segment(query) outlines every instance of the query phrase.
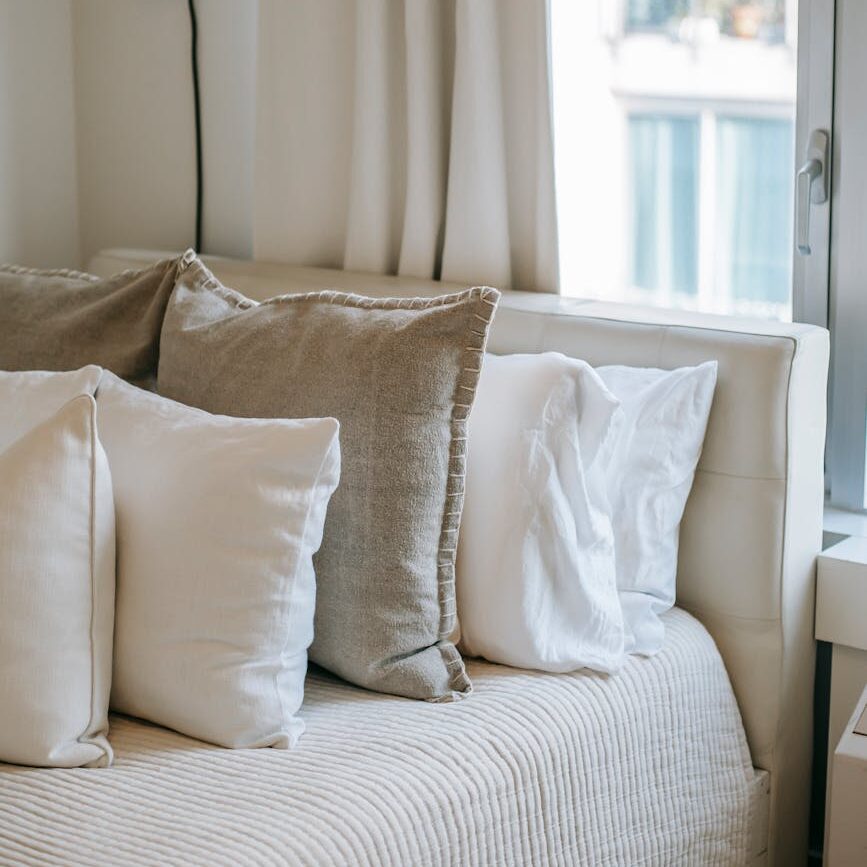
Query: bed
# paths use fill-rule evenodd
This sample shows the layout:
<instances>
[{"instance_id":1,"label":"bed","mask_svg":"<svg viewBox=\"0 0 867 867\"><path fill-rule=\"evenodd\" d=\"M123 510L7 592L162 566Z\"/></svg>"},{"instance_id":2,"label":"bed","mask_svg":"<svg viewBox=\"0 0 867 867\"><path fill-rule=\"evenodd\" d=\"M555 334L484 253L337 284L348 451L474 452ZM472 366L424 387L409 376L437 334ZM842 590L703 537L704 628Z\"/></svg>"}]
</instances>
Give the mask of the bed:
<instances>
[{"instance_id":1,"label":"bed","mask_svg":"<svg viewBox=\"0 0 867 867\"><path fill-rule=\"evenodd\" d=\"M230 865L253 864L463 865L512 864L730 864L751 862L760 854L767 807L767 774L753 770L740 717L721 659L706 630L687 613L675 610L666 617L668 635L665 650L653 659L632 659L621 676L546 675L473 661L470 665L476 690L472 699L452 705L422 703L363 691L317 670L308 676L304 714L309 728L297 749L226 751L139 721L114 716L111 735L117 761L110 771L5 769L0 779L0 857L12 864Z\"/></svg>"},{"instance_id":2,"label":"bed","mask_svg":"<svg viewBox=\"0 0 867 867\"><path fill-rule=\"evenodd\" d=\"M633 659L621 675L545 675L471 661L476 691L469 700L449 705L429 705L363 692L317 671L310 672L304 710L309 728L297 751L224 751L136 721L115 717L112 730L117 765L105 771L0 769L0 864L691 864L804 863L811 752L813 569L820 545L827 333L819 328L662 311L524 293L505 293L488 345L493 353L558 350L598 365L611 363L672 367L718 359L719 380L704 451L682 527L677 608L667 616L666 648L653 659ZM372 294L432 295L456 288L427 281L207 258L218 277L254 298L327 287ZM145 251L108 251L91 262L91 271L103 274L153 261L163 254Z\"/></svg>"}]
</instances>

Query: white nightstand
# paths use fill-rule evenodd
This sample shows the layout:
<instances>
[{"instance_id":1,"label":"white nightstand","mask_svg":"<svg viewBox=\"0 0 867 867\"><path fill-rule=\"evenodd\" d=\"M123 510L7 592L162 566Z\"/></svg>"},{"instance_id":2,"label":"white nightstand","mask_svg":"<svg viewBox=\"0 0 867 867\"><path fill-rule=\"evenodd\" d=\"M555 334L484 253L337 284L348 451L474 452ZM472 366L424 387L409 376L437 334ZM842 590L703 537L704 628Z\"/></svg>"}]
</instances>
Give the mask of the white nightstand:
<instances>
[{"instance_id":1,"label":"white nightstand","mask_svg":"<svg viewBox=\"0 0 867 867\"><path fill-rule=\"evenodd\" d=\"M832 651L828 748L825 849L827 853L831 818L830 802L834 775L832 757L867 681L867 537L852 536L825 550L818 558L815 637L833 644ZM864 824L867 825L867 802L864 806Z\"/></svg>"},{"instance_id":2,"label":"white nightstand","mask_svg":"<svg viewBox=\"0 0 867 867\"><path fill-rule=\"evenodd\" d=\"M867 687L865 687L833 755L833 780L830 804L830 836L826 846L828 867L858 867L867 864Z\"/></svg>"}]
</instances>

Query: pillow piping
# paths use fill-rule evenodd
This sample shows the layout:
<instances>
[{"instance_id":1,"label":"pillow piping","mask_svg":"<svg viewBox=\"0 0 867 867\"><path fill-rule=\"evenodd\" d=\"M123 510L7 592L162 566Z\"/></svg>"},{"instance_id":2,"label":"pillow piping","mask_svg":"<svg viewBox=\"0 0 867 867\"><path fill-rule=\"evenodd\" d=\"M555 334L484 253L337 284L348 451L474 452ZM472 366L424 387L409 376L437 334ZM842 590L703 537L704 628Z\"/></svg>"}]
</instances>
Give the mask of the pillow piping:
<instances>
[{"instance_id":1,"label":"pillow piping","mask_svg":"<svg viewBox=\"0 0 867 867\"><path fill-rule=\"evenodd\" d=\"M43 269L6 263L0 263L0 273L27 276L25 275L52 277L59 277L66 278L94 283L100 282L103 278L93 274L72 269ZM125 271L120 273L128 273Z\"/></svg>"},{"instance_id":2,"label":"pillow piping","mask_svg":"<svg viewBox=\"0 0 867 867\"><path fill-rule=\"evenodd\" d=\"M105 758L96 762L94 766L109 765L113 764L113 750L107 738L108 731L107 716L108 702L104 696L102 710L98 707L97 686L97 645L98 641L97 604L98 565L96 561L97 541L97 511L100 507L97 498L97 464L102 446L98 438L97 417L97 405L93 395L85 394L72 400L86 399L88 403L88 430L90 442L90 561L90 578L91 604L89 633L90 645L90 717L84 733L78 739L80 743L85 743L103 749ZM104 719L103 724L96 731L94 728L101 714Z\"/></svg>"},{"instance_id":3,"label":"pillow piping","mask_svg":"<svg viewBox=\"0 0 867 867\"><path fill-rule=\"evenodd\" d=\"M439 634L440 648L451 679L452 696L443 696L433 701L446 701L472 692L472 685L457 647L449 640L456 626L457 612L456 588L455 584L457 544L465 492L468 421L480 375L486 347L488 329L495 310L499 292L488 287L477 287L470 291L477 294L479 312L473 311L473 318L484 326L480 329L471 322L468 331L468 339L461 362L461 375L456 384L451 420L451 435L446 503L440 540L437 566L441 616Z\"/></svg>"}]
</instances>

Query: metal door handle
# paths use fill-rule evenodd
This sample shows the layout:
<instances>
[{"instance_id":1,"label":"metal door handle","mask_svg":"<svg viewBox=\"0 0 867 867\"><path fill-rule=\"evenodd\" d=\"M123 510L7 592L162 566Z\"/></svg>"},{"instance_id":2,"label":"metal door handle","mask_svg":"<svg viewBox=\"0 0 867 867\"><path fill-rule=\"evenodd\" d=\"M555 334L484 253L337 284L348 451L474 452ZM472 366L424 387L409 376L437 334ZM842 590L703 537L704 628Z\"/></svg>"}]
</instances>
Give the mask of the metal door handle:
<instances>
[{"instance_id":1,"label":"metal door handle","mask_svg":"<svg viewBox=\"0 0 867 867\"><path fill-rule=\"evenodd\" d=\"M812 204L819 204L827 201L828 135L824 130L813 130L809 139L805 161L797 173L796 184L796 242L798 252L802 255L810 255L810 212Z\"/></svg>"}]
</instances>

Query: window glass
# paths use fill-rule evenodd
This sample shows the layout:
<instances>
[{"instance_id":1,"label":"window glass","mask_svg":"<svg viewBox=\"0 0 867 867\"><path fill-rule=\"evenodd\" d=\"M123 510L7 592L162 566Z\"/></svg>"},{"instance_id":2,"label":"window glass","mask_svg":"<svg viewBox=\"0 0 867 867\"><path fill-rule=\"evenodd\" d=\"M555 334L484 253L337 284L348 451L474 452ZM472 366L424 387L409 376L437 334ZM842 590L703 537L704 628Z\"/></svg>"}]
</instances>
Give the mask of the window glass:
<instances>
[{"instance_id":1,"label":"window glass","mask_svg":"<svg viewBox=\"0 0 867 867\"><path fill-rule=\"evenodd\" d=\"M689 0L628 0L626 11L626 28L631 31L642 30L662 30L672 21L685 16L689 10Z\"/></svg>"},{"instance_id":2,"label":"window glass","mask_svg":"<svg viewBox=\"0 0 867 867\"><path fill-rule=\"evenodd\" d=\"M698 236L698 123L694 119L662 116L632 115L629 119L629 141L630 175L628 188L631 200L631 236L632 282L635 287L659 293L676 293L695 294L698 282L697 254Z\"/></svg>"},{"instance_id":3,"label":"window glass","mask_svg":"<svg viewBox=\"0 0 867 867\"><path fill-rule=\"evenodd\" d=\"M797 70L797 3L780 0L604 0L597 3L552 0L553 87L561 288L566 295L783 319L791 318L794 176L794 123Z\"/></svg>"},{"instance_id":4,"label":"window glass","mask_svg":"<svg viewBox=\"0 0 867 867\"><path fill-rule=\"evenodd\" d=\"M789 120L719 116L717 120L717 225L715 275L715 290L738 300L770 305L763 311L770 315L782 315L786 311L773 309L788 304L792 277L793 212L792 167L794 160L794 126Z\"/></svg>"}]
</instances>

